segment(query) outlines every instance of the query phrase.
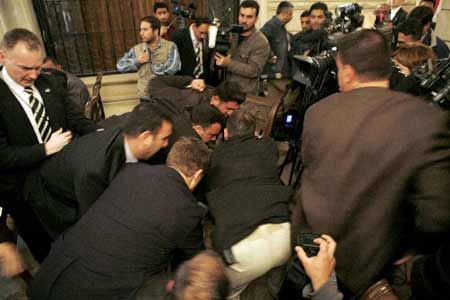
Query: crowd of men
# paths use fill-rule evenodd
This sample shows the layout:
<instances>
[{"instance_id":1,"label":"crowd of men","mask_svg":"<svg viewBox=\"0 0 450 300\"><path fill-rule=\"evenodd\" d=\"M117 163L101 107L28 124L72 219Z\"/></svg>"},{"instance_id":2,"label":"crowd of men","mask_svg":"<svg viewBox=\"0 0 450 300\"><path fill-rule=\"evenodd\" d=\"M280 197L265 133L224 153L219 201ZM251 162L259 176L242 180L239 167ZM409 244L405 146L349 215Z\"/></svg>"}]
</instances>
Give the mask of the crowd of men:
<instances>
[{"instance_id":1,"label":"crowd of men","mask_svg":"<svg viewBox=\"0 0 450 300\"><path fill-rule=\"evenodd\" d=\"M81 110L85 102L75 88L69 88L69 78L54 59L44 59L44 49L38 37L26 29L14 28L1 37L0 52L0 265L3 276L14 276L23 272L24 266L14 244L19 234L40 264L27 289L29 299L196 299L200 300L275 299L447 299L450 295L450 125L448 112L392 85L392 72L403 60L392 60L392 47L402 44L427 46L436 58L449 58L449 49L433 30L434 0L424 0L408 14L397 0L377 10L376 22L392 28L391 39L375 28L359 29L338 39L336 61L339 92L322 99L307 109L302 126L300 186L295 190L280 181L278 145L270 138L257 135L255 116L243 107L249 94L258 94L261 75L267 74L271 80L289 83L293 75L293 55L314 56L330 48L327 29L331 18L326 4L318 1L300 16L301 31L292 36L285 27L293 18L294 4L281 0L273 17L257 30L259 4L254 0L240 2L238 20L242 26L237 45L229 54L215 52L207 46L210 19L200 16L186 29L174 29L167 4L159 2L154 5L154 15L141 19L139 31L142 42L128 51L117 63L118 71L137 71L139 104L112 126L104 126L86 118ZM251 296L249 287L261 278L268 297ZM211 77L215 67L224 68L226 79L213 87ZM307 234L316 234L309 243L298 243ZM15 233L7 224L7 217L14 219ZM40 72L43 66L57 71ZM277 283L270 279L281 274Z\"/></svg>"}]
</instances>

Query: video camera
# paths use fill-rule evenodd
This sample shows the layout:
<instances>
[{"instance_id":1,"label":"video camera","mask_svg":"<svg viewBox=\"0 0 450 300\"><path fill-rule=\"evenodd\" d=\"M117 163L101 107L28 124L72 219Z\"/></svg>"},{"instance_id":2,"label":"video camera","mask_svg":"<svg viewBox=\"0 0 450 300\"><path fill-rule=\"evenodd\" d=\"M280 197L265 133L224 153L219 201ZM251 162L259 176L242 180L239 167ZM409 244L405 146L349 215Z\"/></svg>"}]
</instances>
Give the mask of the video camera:
<instances>
[{"instance_id":1,"label":"video camera","mask_svg":"<svg viewBox=\"0 0 450 300\"><path fill-rule=\"evenodd\" d=\"M446 110L450 110L450 58L442 61L438 62L436 68L430 63L425 64L418 68L414 70L414 75L421 80L420 87L423 93L423 97L426 100L437 104L441 107Z\"/></svg>"},{"instance_id":2,"label":"video camera","mask_svg":"<svg viewBox=\"0 0 450 300\"><path fill-rule=\"evenodd\" d=\"M336 17L333 23L333 31L337 32L348 33L353 31L358 28L362 26L365 17L361 13L363 8L357 3L344 3L336 7L335 12Z\"/></svg>"},{"instance_id":3,"label":"video camera","mask_svg":"<svg viewBox=\"0 0 450 300\"><path fill-rule=\"evenodd\" d=\"M209 42L208 47L219 53L223 55L227 55L232 47L233 41L233 36L238 37L240 33L242 33L245 28L241 25L233 24L228 26L221 22L219 19L215 18L213 22L209 28Z\"/></svg>"},{"instance_id":4,"label":"video camera","mask_svg":"<svg viewBox=\"0 0 450 300\"><path fill-rule=\"evenodd\" d=\"M196 6L194 2L192 2L186 6L187 5L182 5L179 0L172 0L173 6L172 11L173 15L179 16L185 18L193 20L195 19L195 11L197 7Z\"/></svg>"}]
</instances>

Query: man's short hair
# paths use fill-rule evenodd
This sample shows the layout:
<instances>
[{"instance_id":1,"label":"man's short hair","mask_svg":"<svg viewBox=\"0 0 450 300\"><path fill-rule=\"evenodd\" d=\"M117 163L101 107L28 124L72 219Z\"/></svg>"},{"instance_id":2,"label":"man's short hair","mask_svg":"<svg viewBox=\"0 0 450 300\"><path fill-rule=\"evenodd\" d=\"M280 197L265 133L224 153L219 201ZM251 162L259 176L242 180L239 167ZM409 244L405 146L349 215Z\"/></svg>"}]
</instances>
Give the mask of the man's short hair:
<instances>
[{"instance_id":1,"label":"man's short hair","mask_svg":"<svg viewBox=\"0 0 450 300\"><path fill-rule=\"evenodd\" d=\"M391 68L390 51L389 44L384 36L379 31L371 29L364 29L350 33L342 37L338 42L338 55L343 65L349 65L356 71L357 75L360 80L367 81L387 79L390 75Z\"/></svg>"},{"instance_id":2,"label":"man's short hair","mask_svg":"<svg viewBox=\"0 0 450 300\"><path fill-rule=\"evenodd\" d=\"M408 43L400 45L393 54L394 59L399 63L407 68L412 71L419 66L427 62L431 59L433 61L435 60L436 56L434 52L431 47L425 45L420 42L416 42L412 43Z\"/></svg>"},{"instance_id":3,"label":"man's short hair","mask_svg":"<svg viewBox=\"0 0 450 300\"><path fill-rule=\"evenodd\" d=\"M153 31L157 29L160 33L161 23L155 16L146 16L141 19L140 22L146 22L150 24Z\"/></svg>"},{"instance_id":4,"label":"man's short hair","mask_svg":"<svg viewBox=\"0 0 450 300\"><path fill-rule=\"evenodd\" d=\"M311 16L310 15L310 11L308 10L304 10L300 16L300 18L307 17Z\"/></svg>"},{"instance_id":5,"label":"man's short hair","mask_svg":"<svg viewBox=\"0 0 450 300\"><path fill-rule=\"evenodd\" d=\"M422 24L424 26L432 22L432 21L434 14L433 10L429 7L425 6L417 6L409 13L408 18L413 18L419 20Z\"/></svg>"},{"instance_id":6,"label":"man's short hair","mask_svg":"<svg viewBox=\"0 0 450 300\"><path fill-rule=\"evenodd\" d=\"M136 136L146 131L149 131L155 134L160 130L163 121L172 122L170 118L166 113L156 106L148 103L140 103L133 109L127 117L125 121L123 131L125 135L132 136Z\"/></svg>"},{"instance_id":7,"label":"man's short hair","mask_svg":"<svg viewBox=\"0 0 450 300\"><path fill-rule=\"evenodd\" d=\"M212 23L211 19L207 17L201 16L195 18L194 22L197 27L203 25L201 24L206 24L211 25Z\"/></svg>"},{"instance_id":8,"label":"man's short hair","mask_svg":"<svg viewBox=\"0 0 450 300\"><path fill-rule=\"evenodd\" d=\"M423 0L418 4L422 4L424 2L431 2L433 5L433 10L436 6L436 0Z\"/></svg>"},{"instance_id":9,"label":"man's short hair","mask_svg":"<svg viewBox=\"0 0 450 300\"><path fill-rule=\"evenodd\" d=\"M192 259L182 264L177 271L175 275L175 281L174 292L176 300L188 300L192 299L205 300L226 300L228 295L230 284L225 272L225 268L219 256L211 251L202 251Z\"/></svg>"},{"instance_id":10,"label":"man's short hair","mask_svg":"<svg viewBox=\"0 0 450 300\"><path fill-rule=\"evenodd\" d=\"M253 0L245 0L240 3L239 9L242 8L254 8L256 11L256 16L260 15L259 14L260 7L258 3L259 2L257 2Z\"/></svg>"},{"instance_id":11,"label":"man's short hair","mask_svg":"<svg viewBox=\"0 0 450 300\"><path fill-rule=\"evenodd\" d=\"M277 7L276 11L276 15L279 15L280 13L289 11L289 10L294 8L294 6L291 2L287 1L281 1Z\"/></svg>"},{"instance_id":12,"label":"man's short hair","mask_svg":"<svg viewBox=\"0 0 450 300\"><path fill-rule=\"evenodd\" d=\"M232 101L241 104L245 101L246 95L244 92L242 92L241 88L238 83L234 82L227 81L223 81L223 82L219 84L215 90L214 94L218 96L219 97L221 101L226 102Z\"/></svg>"},{"instance_id":13,"label":"man's short hair","mask_svg":"<svg viewBox=\"0 0 450 300\"><path fill-rule=\"evenodd\" d=\"M423 30L423 26L422 24L419 20L412 18L407 18L404 22L398 25L397 30L400 33L402 33L409 36L412 36L413 40L416 41L420 40L422 35Z\"/></svg>"},{"instance_id":14,"label":"man's short hair","mask_svg":"<svg viewBox=\"0 0 450 300\"><path fill-rule=\"evenodd\" d=\"M190 177L195 174L198 170L203 169L205 172L209 164L210 158L210 152L207 146L201 140L191 137L182 137L178 139L172 147L168 155L166 163L167 166L172 167L182 172L186 176Z\"/></svg>"},{"instance_id":15,"label":"man's short hair","mask_svg":"<svg viewBox=\"0 0 450 300\"><path fill-rule=\"evenodd\" d=\"M256 122L255 117L251 114L242 109L238 109L231 114L227 121L226 127L228 132L229 137L242 136L250 136L248 135L254 136L256 127Z\"/></svg>"},{"instance_id":16,"label":"man's short hair","mask_svg":"<svg viewBox=\"0 0 450 300\"><path fill-rule=\"evenodd\" d=\"M314 2L316 3L312 4L309 10L309 12L312 12L314 10L323 10L321 11L326 12L328 11L328 7L325 3L321 2Z\"/></svg>"},{"instance_id":17,"label":"man's short hair","mask_svg":"<svg viewBox=\"0 0 450 300\"><path fill-rule=\"evenodd\" d=\"M59 63L56 59L55 57L51 56L46 56L43 61L44 64L48 62L50 62L54 64L55 65L59 65Z\"/></svg>"},{"instance_id":18,"label":"man's short hair","mask_svg":"<svg viewBox=\"0 0 450 300\"><path fill-rule=\"evenodd\" d=\"M43 49L41 42L37 35L30 31L26 29L22 28L17 28L10 30L4 34L3 38L0 45L0 48L6 50L11 50L20 42L24 43L29 51L37 51Z\"/></svg>"},{"instance_id":19,"label":"man's short hair","mask_svg":"<svg viewBox=\"0 0 450 300\"><path fill-rule=\"evenodd\" d=\"M154 2L153 9L153 13L156 13L157 10L162 8L163 9L167 9L165 10L169 11L169 5L164 2L156 2L155 4Z\"/></svg>"},{"instance_id":20,"label":"man's short hair","mask_svg":"<svg viewBox=\"0 0 450 300\"><path fill-rule=\"evenodd\" d=\"M222 113L215 107L207 103L203 103L198 105L193 106L190 114L191 116L191 121L193 125L198 125L205 129L209 127L213 124L218 123L223 126L224 121L224 117Z\"/></svg>"}]
</instances>

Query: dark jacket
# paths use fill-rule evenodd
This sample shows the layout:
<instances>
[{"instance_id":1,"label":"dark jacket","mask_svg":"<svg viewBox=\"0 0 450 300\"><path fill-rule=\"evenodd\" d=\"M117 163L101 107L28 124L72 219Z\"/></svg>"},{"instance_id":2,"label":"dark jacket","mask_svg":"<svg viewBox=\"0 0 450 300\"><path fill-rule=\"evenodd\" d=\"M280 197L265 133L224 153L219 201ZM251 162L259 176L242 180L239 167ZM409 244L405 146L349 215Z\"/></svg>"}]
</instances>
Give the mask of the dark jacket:
<instances>
[{"instance_id":1,"label":"dark jacket","mask_svg":"<svg viewBox=\"0 0 450 300\"><path fill-rule=\"evenodd\" d=\"M408 13L402 8L400 8L398 12L396 14L392 20L391 20L394 27L402 23L407 19Z\"/></svg>"},{"instance_id":2,"label":"dark jacket","mask_svg":"<svg viewBox=\"0 0 450 300\"><path fill-rule=\"evenodd\" d=\"M431 29L430 30L422 39L422 42L426 45L431 46L438 59L444 59L448 58L450 54L450 50L444 40L437 36L435 32Z\"/></svg>"},{"instance_id":3,"label":"dark jacket","mask_svg":"<svg viewBox=\"0 0 450 300\"><path fill-rule=\"evenodd\" d=\"M193 76L196 63L195 51L192 40L190 35L190 31L189 27L182 29L176 30L171 36L171 40L177 45L180 56L181 64L181 68L177 75L188 76ZM205 41L201 44L203 45L202 51L203 67L203 73L201 77L207 81L209 81L210 67L210 52L208 46Z\"/></svg>"},{"instance_id":4,"label":"dark jacket","mask_svg":"<svg viewBox=\"0 0 450 300\"><path fill-rule=\"evenodd\" d=\"M263 74L267 74L271 77L274 77L276 73L281 74L283 78L291 78L291 63L289 55L289 48L292 38L290 33L286 29L284 24L275 16L273 16L272 19L265 23L263 27L260 30L267 38L269 42L271 50L273 55L277 56L277 62L274 64L267 63L264 69Z\"/></svg>"},{"instance_id":5,"label":"dark jacket","mask_svg":"<svg viewBox=\"0 0 450 300\"><path fill-rule=\"evenodd\" d=\"M39 260L43 259L47 251L37 250L34 246L40 247L39 243L41 233L46 233L38 230L39 224L20 197L24 180L27 173L35 168L47 158L44 144L39 143L27 116L19 102L2 79L0 82L0 205L3 209L3 214L10 213L13 217L19 230L35 256ZM60 129L72 131L74 135L83 135L96 130L98 126L84 116L67 97L67 90L58 85L60 81L52 76L41 74L34 83L41 95L49 118L49 123L53 131Z\"/></svg>"},{"instance_id":6,"label":"dark jacket","mask_svg":"<svg viewBox=\"0 0 450 300\"><path fill-rule=\"evenodd\" d=\"M447 114L422 100L407 94L391 91L387 89L367 87L333 95L318 102L309 109L305 118L302 140L302 156L304 167L301 179L301 186L296 197L297 203L292 217L293 239L300 232L327 233L334 237L338 244L336 255L336 273L341 282L354 293L362 292L379 279L385 269L409 247L416 236L412 232L433 233L446 232L450 227L450 136Z\"/></svg>"},{"instance_id":7,"label":"dark jacket","mask_svg":"<svg viewBox=\"0 0 450 300\"><path fill-rule=\"evenodd\" d=\"M214 230L213 241L215 250L220 251L227 249L250 234L260 225L270 223L283 223L289 221L288 208L287 204L292 191L289 187L283 186L280 181L276 164L278 156L276 145L269 139L258 139L252 136L231 138L216 147L211 158L211 163L206 176L207 203L216 226Z\"/></svg>"},{"instance_id":8,"label":"dark jacket","mask_svg":"<svg viewBox=\"0 0 450 300\"><path fill-rule=\"evenodd\" d=\"M51 236L55 238L66 229L78 220L100 196L108 186L125 162L124 138L121 129L117 128L94 133L78 139L67 145L64 149L48 160L39 168L32 172L27 178L24 190L24 198L33 209Z\"/></svg>"},{"instance_id":9,"label":"dark jacket","mask_svg":"<svg viewBox=\"0 0 450 300\"><path fill-rule=\"evenodd\" d=\"M132 299L137 289L142 285L144 278L162 272L168 265L175 252L184 254L186 259L196 254L202 247L202 236L200 228L200 222L205 213L205 209L198 205L193 195L178 172L165 166L151 166L141 163L127 165L120 171L100 198L80 220L56 241L49 256L41 266L28 291L30 299L65 299L69 300L82 299L103 299L113 300Z\"/></svg>"}]
</instances>

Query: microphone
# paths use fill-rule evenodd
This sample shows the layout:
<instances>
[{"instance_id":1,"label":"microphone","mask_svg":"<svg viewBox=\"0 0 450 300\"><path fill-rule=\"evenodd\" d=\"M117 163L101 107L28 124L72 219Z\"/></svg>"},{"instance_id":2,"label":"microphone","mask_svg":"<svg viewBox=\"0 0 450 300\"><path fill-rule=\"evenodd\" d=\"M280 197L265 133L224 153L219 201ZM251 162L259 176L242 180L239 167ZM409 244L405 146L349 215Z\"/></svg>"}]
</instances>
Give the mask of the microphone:
<instances>
[{"instance_id":1,"label":"microphone","mask_svg":"<svg viewBox=\"0 0 450 300\"><path fill-rule=\"evenodd\" d=\"M215 48L216 44L217 34L219 29L220 23L219 19L215 18L214 19L213 23L209 26L208 33L209 42L208 43L208 47L211 49Z\"/></svg>"}]
</instances>

